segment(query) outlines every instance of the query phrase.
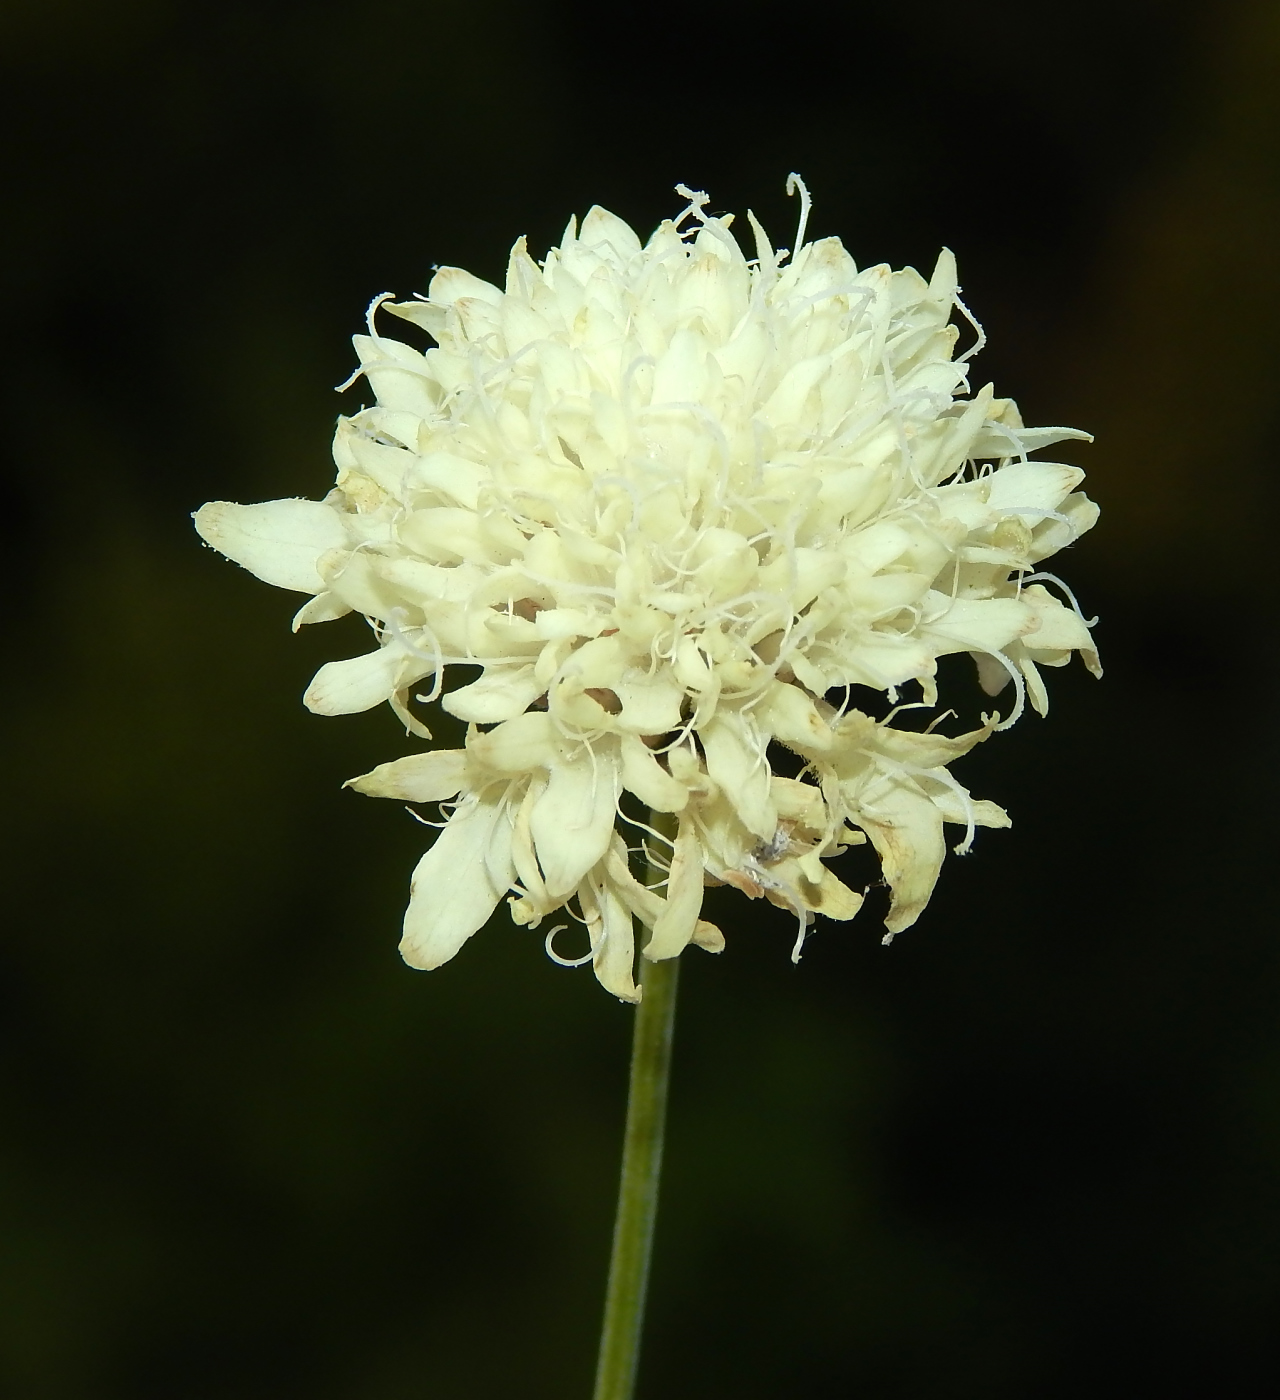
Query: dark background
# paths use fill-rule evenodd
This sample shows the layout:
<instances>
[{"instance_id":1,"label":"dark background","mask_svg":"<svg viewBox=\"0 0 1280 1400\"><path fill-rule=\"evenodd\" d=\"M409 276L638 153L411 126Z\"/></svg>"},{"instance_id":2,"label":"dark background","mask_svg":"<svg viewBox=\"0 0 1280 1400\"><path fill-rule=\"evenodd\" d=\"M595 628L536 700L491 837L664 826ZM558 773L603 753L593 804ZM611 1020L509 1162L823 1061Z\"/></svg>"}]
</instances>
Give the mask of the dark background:
<instances>
[{"instance_id":1,"label":"dark background","mask_svg":"<svg viewBox=\"0 0 1280 1400\"><path fill-rule=\"evenodd\" d=\"M290 638L291 599L201 549L186 517L203 500L324 494L339 382L372 294L420 290L437 261L496 278L518 233L539 253L594 201L650 231L686 181L790 242L796 212L782 185L796 168L814 190L813 234L839 233L860 261L929 266L945 241L991 342L977 366L1035 422L1080 424L1098 436L1079 450L1103 523L1059 564L1099 624L1107 679L1052 673L1053 710L974 752L959 775L1016 819L949 866L926 918L885 951L873 907L853 926L826 926L792 968L788 919L737 899L718 907L730 950L686 956L670 1140L641 1391L668 1400L1248 1397L1273 1392L1280 1253L1280 944L1273 926L1275 387L1280 365L1280 11L1274 3L1085 0L844 6L350 3L7 0L0 9L5 399L5 922L0 952L0 1390L21 1400L476 1400L588 1396L618 1159L630 1012L501 917L442 972L411 974L394 952L408 875L425 833L399 810L339 791L340 781L408 748L390 712L320 720L298 702L316 665L360 648L351 619Z\"/></svg>"}]
</instances>

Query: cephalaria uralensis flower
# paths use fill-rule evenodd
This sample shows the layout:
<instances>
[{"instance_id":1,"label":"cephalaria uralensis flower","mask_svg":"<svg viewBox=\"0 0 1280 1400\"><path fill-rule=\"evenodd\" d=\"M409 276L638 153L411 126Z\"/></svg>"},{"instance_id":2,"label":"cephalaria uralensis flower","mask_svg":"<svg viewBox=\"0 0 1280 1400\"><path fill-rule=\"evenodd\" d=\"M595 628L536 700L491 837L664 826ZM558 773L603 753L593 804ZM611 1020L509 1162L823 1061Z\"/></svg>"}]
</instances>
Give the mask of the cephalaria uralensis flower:
<instances>
[{"instance_id":1,"label":"cephalaria uralensis flower","mask_svg":"<svg viewBox=\"0 0 1280 1400\"><path fill-rule=\"evenodd\" d=\"M1067 588L1037 566L1094 524L1077 467L1028 459L1028 453L1086 433L1024 426L1013 402L968 386L968 363L984 338L959 298L953 256L944 250L928 281L912 269L859 268L837 238L803 242L809 196L795 176L802 209L795 255L775 249L750 213L751 257L701 194L677 187L687 206L643 244L626 222L596 206L539 262L517 241L502 289L453 266L438 269L424 298L374 300L355 350L377 403L337 423L335 488L323 499L204 505L195 518L203 539L265 581L309 595L294 627L363 613L376 639L368 653L322 666L304 696L311 711L336 716L389 702L413 736L431 738L413 704L436 702L468 725L462 749L422 749L350 782L359 793L441 805L448 819L414 873L401 950L411 966L434 969L454 956L506 897L517 924L534 926L564 907L585 925L598 980L632 1002L636 920L650 960L724 946L720 930L701 918L704 885L722 883L790 910L798 924L794 958L815 915L847 921L863 901L827 864L846 847L871 840L892 893L886 941L921 915L943 864L947 823L966 852L977 827L1009 825L999 806L969 797L950 762L1047 699L1041 667L1065 665L1074 650L1098 674L1090 632ZM968 651L989 696L1011 689L1007 711L956 737L894 726L904 686L918 686L917 706L936 706L938 657ZM666 815L665 881L651 889L632 874L626 837L642 806ZM424 352L384 333L393 315L436 342ZM869 690L897 709L877 719L852 703ZM972 326L977 342L957 357L955 312ZM449 667L470 667L470 682L446 690ZM772 771L783 749L797 777Z\"/></svg>"}]
</instances>

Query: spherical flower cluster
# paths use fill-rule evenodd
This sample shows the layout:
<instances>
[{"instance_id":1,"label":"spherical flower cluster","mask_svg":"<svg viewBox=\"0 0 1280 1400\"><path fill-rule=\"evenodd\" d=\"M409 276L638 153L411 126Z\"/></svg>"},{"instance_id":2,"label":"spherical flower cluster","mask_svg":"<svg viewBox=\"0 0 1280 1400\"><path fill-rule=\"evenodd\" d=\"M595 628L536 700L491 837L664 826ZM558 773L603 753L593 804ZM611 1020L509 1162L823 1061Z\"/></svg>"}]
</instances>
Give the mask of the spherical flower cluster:
<instances>
[{"instance_id":1,"label":"spherical flower cluster","mask_svg":"<svg viewBox=\"0 0 1280 1400\"><path fill-rule=\"evenodd\" d=\"M955 260L944 250L929 281L913 270L859 269L837 238L803 242L808 196L794 253L775 251L752 215L753 258L698 193L678 187L688 206L642 244L628 224L597 206L539 264L516 242L502 289L452 266L438 270L424 299L376 299L355 349L377 404L338 422L336 487L324 499L205 505L195 519L206 541L271 584L311 594L294 626L363 613L377 640L370 653L322 666L304 697L311 711L336 716L388 701L413 735L430 737L410 703L435 701L468 724L463 749L417 751L351 781L357 792L445 806L449 818L415 871L401 949L410 965L433 969L452 957L506 896L516 923L533 926L564 906L585 924L598 980L620 998L635 1001L633 921L649 930L641 951L653 960L724 942L701 914L704 885L723 883L791 910L799 927L794 957L815 914L846 921L863 901L826 862L869 837L892 892L888 936L916 921L944 863L944 822L964 829L957 850L967 850L976 827L1009 824L999 806L970 798L949 763L1047 697L1039 667L1065 664L1075 650L1097 671L1089 630L1067 590L1035 567L1090 527L1097 516L1074 466L1028 460L1028 452L1085 433L1024 427L1013 403L967 385L969 351L957 358ZM969 651L988 694L1015 686L1010 712L957 737L905 729L852 707L853 686L885 693L891 705L910 681L933 707L938 657ZM632 874L624 832L641 804L664 817L666 880L651 888ZM408 321L436 342L423 353L378 329L379 310ZM477 678L446 692L448 667L479 668ZM774 775L777 744L792 752L792 777Z\"/></svg>"}]
</instances>

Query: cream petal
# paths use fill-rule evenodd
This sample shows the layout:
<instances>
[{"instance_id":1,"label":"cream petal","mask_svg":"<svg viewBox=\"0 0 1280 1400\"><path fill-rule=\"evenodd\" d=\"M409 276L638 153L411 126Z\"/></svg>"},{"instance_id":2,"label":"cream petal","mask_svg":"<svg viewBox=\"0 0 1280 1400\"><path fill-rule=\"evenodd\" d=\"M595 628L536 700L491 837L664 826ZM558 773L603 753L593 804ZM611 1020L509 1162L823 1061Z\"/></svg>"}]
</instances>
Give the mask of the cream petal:
<instances>
[{"instance_id":1,"label":"cream petal","mask_svg":"<svg viewBox=\"0 0 1280 1400\"><path fill-rule=\"evenodd\" d=\"M798 652L788 659L788 663L799 682L813 694L822 695L828 690L841 683L834 674L816 666L804 655Z\"/></svg>"},{"instance_id":2,"label":"cream petal","mask_svg":"<svg viewBox=\"0 0 1280 1400\"><path fill-rule=\"evenodd\" d=\"M1022 512L1033 515L1055 509L1084 480L1084 472L1077 467L1061 464L1022 461L1010 463L985 478L988 489L988 505L994 510L1014 514Z\"/></svg>"},{"instance_id":3,"label":"cream petal","mask_svg":"<svg viewBox=\"0 0 1280 1400\"><path fill-rule=\"evenodd\" d=\"M578 241L588 247L609 246L623 265L642 251L640 239L626 222L597 204L591 208L583 219Z\"/></svg>"},{"instance_id":4,"label":"cream petal","mask_svg":"<svg viewBox=\"0 0 1280 1400\"><path fill-rule=\"evenodd\" d=\"M375 340L365 335L355 335L352 339L363 373L381 406L426 420L435 416L441 386L431 373L431 362L413 348L398 341L382 338Z\"/></svg>"},{"instance_id":5,"label":"cream petal","mask_svg":"<svg viewBox=\"0 0 1280 1400\"><path fill-rule=\"evenodd\" d=\"M425 674L425 667L414 677L404 675L406 655L399 647L389 646L358 657L324 664L316 674L303 697L305 706L314 713L329 716L362 712L390 698L398 688Z\"/></svg>"},{"instance_id":6,"label":"cream petal","mask_svg":"<svg viewBox=\"0 0 1280 1400\"><path fill-rule=\"evenodd\" d=\"M771 780L771 792L781 820L795 822L814 831L824 830L826 824L821 789L799 780L775 776Z\"/></svg>"},{"instance_id":7,"label":"cream petal","mask_svg":"<svg viewBox=\"0 0 1280 1400\"><path fill-rule=\"evenodd\" d=\"M754 709L757 721L765 731L783 743L807 751L825 752L831 748L834 740L831 728L819 713L812 699L796 686L775 682L769 687L764 700Z\"/></svg>"},{"instance_id":8,"label":"cream petal","mask_svg":"<svg viewBox=\"0 0 1280 1400\"><path fill-rule=\"evenodd\" d=\"M447 322L447 307L443 305L435 305L425 300L416 300L411 302L401 303L384 303L385 310L419 327L438 340Z\"/></svg>"},{"instance_id":9,"label":"cream petal","mask_svg":"<svg viewBox=\"0 0 1280 1400\"><path fill-rule=\"evenodd\" d=\"M540 774L534 776L527 784L519 801L513 828L512 855L518 880L526 893L523 904L539 917L553 909L557 903L548 896L536 858L531 829L531 814L546 787L546 777Z\"/></svg>"},{"instance_id":10,"label":"cream petal","mask_svg":"<svg viewBox=\"0 0 1280 1400\"><path fill-rule=\"evenodd\" d=\"M928 294L931 299L945 305L949 311L958 290L957 271L955 256L950 249L944 248L939 253L928 287Z\"/></svg>"},{"instance_id":11,"label":"cream petal","mask_svg":"<svg viewBox=\"0 0 1280 1400\"><path fill-rule=\"evenodd\" d=\"M892 889L892 902L885 924L890 938L913 924L926 907L946 856L942 814L934 803L916 789L900 782L877 787L873 800L855 810L854 819L867 833L881 859L883 877Z\"/></svg>"},{"instance_id":12,"label":"cream petal","mask_svg":"<svg viewBox=\"0 0 1280 1400\"><path fill-rule=\"evenodd\" d=\"M701 336L687 328L675 332L664 355L659 358L654 368L653 401L654 405L688 401L700 397L700 388L705 375L704 363L708 347Z\"/></svg>"},{"instance_id":13,"label":"cream petal","mask_svg":"<svg viewBox=\"0 0 1280 1400\"><path fill-rule=\"evenodd\" d=\"M658 761L651 750L639 737L630 734L621 736L622 781L624 786L638 797L649 809L664 812L681 811L688 803L688 789L674 778Z\"/></svg>"},{"instance_id":14,"label":"cream petal","mask_svg":"<svg viewBox=\"0 0 1280 1400\"><path fill-rule=\"evenodd\" d=\"M1035 661L1023 649L1023 653L1016 663L1024 679L1027 697L1035 711L1042 717L1047 716L1049 707L1048 692Z\"/></svg>"},{"instance_id":15,"label":"cream petal","mask_svg":"<svg viewBox=\"0 0 1280 1400\"><path fill-rule=\"evenodd\" d=\"M994 726L988 725L960 736L951 737L935 732L924 733L896 729L883 724L876 724L862 737L866 746L898 762L924 769L939 768L962 756L991 735Z\"/></svg>"},{"instance_id":16,"label":"cream petal","mask_svg":"<svg viewBox=\"0 0 1280 1400\"><path fill-rule=\"evenodd\" d=\"M993 385L988 384L965 406L963 412L951 423L928 464L917 462L918 469L924 470L931 485L953 476L967 458L973 455L975 441L987 418L994 395Z\"/></svg>"},{"instance_id":17,"label":"cream petal","mask_svg":"<svg viewBox=\"0 0 1280 1400\"><path fill-rule=\"evenodd\" d=\"M389 583L411 595L417 594L423 605L435 612L431 605L436 602L465 603L472 599L479 586L485 581L486 575L476 566L465 564L450 566L432 565L418 559L380 559L378 567L383 576Z\"/></svg>"},{"instance_id":18,"label":"cream petal","mask_svg":"<svg viewBox=\"0 0 1280 1400\"><path fill-rule=\"evenodd\" d=\"M863 895L850 889L828 867L823 867L820 882L816 889L812 884L800 886L808 895L806 902L808 909L827 918L842 921L850 920L857 914L863 903Z\"/></svg>"},{"instance_id":19,"label":"cream petal","mask_svg":"<svg viewBox=\"0 0 1280 1400\"><path fill-rule=\"evenodd\" d=\"M1023 589L1021 598L1034 612L1039 626L1022 638L1024 645L1034 650L1093 650L1093 640L1089 629L1083 620L1074 610L1063 605L1038 583Z\"/></svg>"},{"instance_id":20,"label":"cream petal","mask_svg":"<svg viewBox=\"0 0 1280 1400\"><path fill-rule=\"evenodd\" d=\"M496 306L501 304L504 295L500 289L463 269L451 266L441 266L435 273L429 285L428 296L431 302L447 306L465 297L477 298Z\"/></svg>"},{"instance_id":21,"label":"cream petal","mask_svg":"<svg viewBox=\"0 0 1280 1400\"><path fill-rule=\"evenodd\" d=\"M364 551L343 552L337 558L321 559L320 570L333 594L350 608L369 617L384 619L404 613L405 599L382 574L380 559Z\"/></svg>"},{"instance_id":22,"label":"cream petal","mask_svg":"<svg viewBox=\"0 0 1280 1400\"><path fill-rule=\"evenodd\" d=\"M348 546L347 535L340 514L325 503L303 499L284 499L249 505L211 501L194 513L196 530L207 543L264 581L289 590L315 594L323 592L326 584L317 571L316 561L326 550Z\"/></svg>"},{"instance_id":23,"label":"cream petal","mask_svg":"<svg viewBox=\"0 0 1280 1400\"><path fill-rule=\"evenodd\" d=\"M621 836L615 831L612 836L605 860L607 875L613 887L629 908L645 925L651 928L661 914L665 903L658 894L637 880L630 870L626 845Z\"/></svg>"},{"instance_id":24,"label":"cream petal","mask_svg":"<svg viewBox=\"0 0 1280 1400\"><path fill-rule=\"evenodd\" d=\"M768 874L776 879L803 909L839 921L847 921L854 917L863 903L863 896L844 885L829 868L818 863L816 879L810 878L811 863L792 856L769 866Z\"/></svg>"},{"instance_id":25,"label":"cream petal","mask_svg":"<svg viewBox=\"0 0 1280 1400\"><path fill-rule=\"evenodd\" d=\"M429 971L452 959L466 940L485 924L515 875L511 859L511 832L504 800L471 798L461 805L414 871L400 948L403 959L412 967Z\"/></svg>"},{"instance_id":26,"label":"cream petal","mask_svg":"<svg viewBox=\"0 0 1280 1400\"><path fill-rule=\"evenodd\" d=\"M924 774L918 780L923 790L940 812L945 822L958 825L967 825L971 821L976 826L999 829L1008 829L1012 824L1008 814L994 802L974 799L952 778L946 782L941 776L933 777Z\"/></svg>"},{"instance_id":27,"label":"cream petal","mask_svg":"<svg viewBox=\"0 0 1280 1400\"><path fill-rule=\"evenodd\" d=\"M830 355L819 355L801 361L789 367L777 387L758 411L760 418L776 428L786 428L798 421L803 421L803 413L809 396L830 367Z\"/></svg>"},{"instance_id":28,"label":"cream petal","mask_svg":"<svg viewBox=\"0 0 1280 1400\"><path fill-rule=\"evenodd\" d=\"M638 1003L641 999L641 992L634 982L634 933L632 912L607 880L599 884L590 882L594 895L596 919L592 928L593 966L597 979L606 989L625 1002Z\"/></svg>"},{"instance_id":29,"label":"cream petal","mask_svg":"<svg viewBox=\"0 0 1280 1400\"><path fill-rule=\"evenodd\" d=\"M455 797L465 784L468 754L464 749L436 750L414 754L379 765L368 773L347 781L344 786L364 795L393 798L418 803L443 801Z\"/></svg>"},{"instance_id":30,"label":"cream petal","mask_svg":"<svg viewBox=\"0 0 1280 1400\"><path fill-rule=\"evenodd\" d=\"M923 635L937 644L939 655L965 650L986 651L1000 651L1016 639L1033 630L1036 625L1036 615L1028 605L1012 597L980 600L960 599L953 603L943 617L922 630Z\"/></svg>"},{"instance_id":31,"label":"cream petal","mask_svg":"<svg viewBox=\"0 0 1280 1400\"><path fill-rule=\"evenodd\" d=\"M870 632L858 637L856 644L841 652L830 670L834 672L826 688L839 684L864 684L876 689L884 689L927 676L934 665L935 652L932 643L924 638L885 633Z\"/></svg>"},{"instance_id":32,"label":"cream petal","mask_svg":"<svg viewBox=\"0 0 1280 1400\"><path fill-rule=\"evenodd\" d=\"M842 581L849 567L844 557L832 551L796 548L761 568L759 572L760 587L787 597L791 609L798 611L806 607L821 593Z\"/></svg>"},{"instance_id":33,"label":"cream petal","mask_svg":"<svg viewBox=\"0 0 1280 1400\"><path fill-rule=\"evenodd\" d=\"M701 847L694 822L686 816L680 822L673 850L665 902L662 912L653 925L652 936L643 951L646 958L655 961L677 956L692 938L701 908L703 895L703 868Z\"/></svg>"},{"instance_id":34,"label":"cream petal","mask_svg":"<svg viewBox=\"0 0 1280 1400\"><path fill-rule=\"evenodd\" d=\"M762 840L770 840L777 829L777 815L770 794L770 771L760 739L751 733L749 726L742 716L732 711L720 710L712 721L697 732L705 753L708 774L712 780L729 798L746 828Z\"/></svg>"},{"instance_id":35,"label":"cream petal","mask_svg":"<svg viewBox=\"0 0 1280 1400\"><path fill-rule=\"evenodd\" d=\"M1093 442L1092 435L1076 429L1065 427L1030 428L1009 426L1003 432L998 424L988 424L973 445L972 455L976 459L1010 457L1039 450L1069 440Z\"/></svg>"},{"instance_id":36,"label":"cream petal","mask_svg":"<svg viewBox=\"0 0 1280 1400\"><path fill-rule=\"evenodd\" d=\"M469 738L468 749L478 762L497 772L513 775L527 772L540 767L550 767L557 759L562 744L549 714L544 711L532 711L503 722L489 732Z\"/></svg>"},{"instance_id":37,"label":"cream petal","mask_svg":"<svg viewBox=\"0 0 1280 1400\"><path fill-rule=\"evenodd\" d=\"M476 510L480 488L490 475L485 468L469 460L447 452L432 452L415 458L406 476L405 485L408 490L432 490L454 501L468 510Z\"/></svg>"},{"instance_id":38,"label":"cream petal","mask_svg":"<svg viewBox=\"0 0 1280 1400\"><path fill-rule=\"evenodd\" d=\"M1077 491L1062 502L1056 513L1066 519L1046 518L1034 526L1032 547L1028 555L1030 562L1038 562L1064 548L1092 528L1099 517L1099 507L1082 492Z\"/></svg>"},{"instance_id":39,"label":"cream petal","mask_svg":"<svg viewBox=\"0 0 1280 1400\"><path fill-rule=\"evenodd\" d=\"M611 686L621 701L622 711L618 719L619 727L631 733L642 735L660 735L678 729L681 724L681 706L684 696L684 687L668 672L659 668L651 675L636 669L627 669Z\"/></svg>"},{"instance_id":40,"label":"cream petal","mask_svg":"<svg viewBox=\"0 0 1280 1400\"><path fill-rule=\"evenodd\" d=\"M472 723L496 723L519 716L543 692L543 686L536 678L533 666L491 667L478 680L443 697L441 703L444 709L457 717Z\"/></svg>"},{"instance_id":41,"label":"cream petal","mask_svg":"<svg viewBox=\"0 0 1280 1400\"><path fill-rule=\"evenodd\" d=\"M987 653L973 653L980 686L985 694L992 697L998 696L1013 679L1009 670Z\"/></svg>"},{"instance_id":42,"label":"cream petal","mask_svg":"<svg viewBox=\"0 0 1280 1400\"><path fill-rule=\"evenodd\" d=\"M556 899L567 899L585 875L605 854L609 846L620 789L619 763L610 756L582 754L572 760L560 762L551 769L546 789L533 806L529 824L548 894Z\"/></svg>"},{"instance_id":43,"label":"cream petal","mask_svg":"<svg viewBox=\"0 0 1280 1400\"><path fill-rule=\"evenodd\" d=\"M691 942L711 953L721 953L725 947L725 938L717 926L705 920L700 919L696 922Z\"/></svg>"},{"instance_id":44,"label":"cream petal","mask_svg":"<svg viewBox=\"0 0 1280 1400\"><path fill-rule=\"evenodd\" d=\"M299 609L292 621L292 631L297 632L305 625L338 619L349 614L353 610L334 594L328 591L317 594Z\"/></svg>"},{"instance_id":45,"label":"cream petal","mask_svg":"<svg viewBox=\"0 0 1280 1400\"><path fill-rule=\"evenodd\" d=\"M579 646L566 661L563 666L564 678L575 683L577 689L592 687L611 687L623 669L623 651L617 636L599 636Z\"/></svg>"},{"instance_id":46,"label":"cream petal","mask_svg":"<svg viewBox=\"0 0 1280 1400\"><path fill-rule=\"evenodd\" d=\"M353 470L373 483L380 491L392 496L399 496L405 487L405 474L417 459L415 451L376 438L364 427L349 420L340 419L334 442L334 461L343 469L339 479L345 493L350 494L346 479ZM416 443L416 432L410 441Z\"/></svg>"}]
</instances>

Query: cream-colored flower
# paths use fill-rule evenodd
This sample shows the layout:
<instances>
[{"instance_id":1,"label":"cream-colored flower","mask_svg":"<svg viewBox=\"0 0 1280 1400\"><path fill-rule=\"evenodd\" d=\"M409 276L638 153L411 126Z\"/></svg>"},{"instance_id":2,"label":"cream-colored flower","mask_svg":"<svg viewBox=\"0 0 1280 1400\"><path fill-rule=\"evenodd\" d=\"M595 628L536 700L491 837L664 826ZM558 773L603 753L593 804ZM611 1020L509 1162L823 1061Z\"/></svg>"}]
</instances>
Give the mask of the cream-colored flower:
<instances>
[{"instance_id":1,"label":"cream-colored flower","mask_svg":"<svg viewBox=\"0 0 1280 1400\"><path fill-rule=\"evenodd\" d=\"M724 941L700 916L704 883L726 883L791 910L800 926L794 956L814 915L851 919L862 901L825 862L869 836L893 893L888 936L912 924L929 899L944 856L943 823L989 827L1009 824L999 807L971 799L948 764L1020 714L1025 693L1042 714L1048 703L1039 667L1065 664L1074 650L1097 672L1090 632L1066 589L1035 567L1095 523L1077 467L1028 460L1027 453L1085 433L1024 427L1012 401L968 389L967 362L983 339L957 359L955 260L944 250L928 282L913 270L859 269L837 238L803 242L809 196L793 176L803 202L797 254L775 251L751 214L752 258L700 195L679 187L688 207L642 245L628 224L597 206L539 264L516 242L502 289L454 267L438 270L424 299L375 299L356 353L378 402L337 425L337 485L325 499L205 505L195 519L206 541L268 582L311 595L294 626L361 612L375 631L373 651L323 666L303 698L318 714L349 714L388 700L412 734L431 737L410 708L415 696L469 722L464 749L412 753L352 782L363 793L447 806L449 820L415 871L401 950L411 965L433 969L453 956L508 894L514 920L532 926L568 904L587 927L597 976L615 995L635 1001L633 921L650 930L643 952L655 960ZM1015 685L1012 712L958 738L901 730L850 707L851 686L885 693L893 705L910 682L935 706L937 658L969 651L989 695ZM662 891L646 888L629 871L624 795L670 819L669 876ZM437 342L423 353L381 331L380 310L409 322ZM799 779L773 774L773 744L801 755ZM478 679L444 693L449 666L479 667Z\"/></svg>"}]
</instances>

